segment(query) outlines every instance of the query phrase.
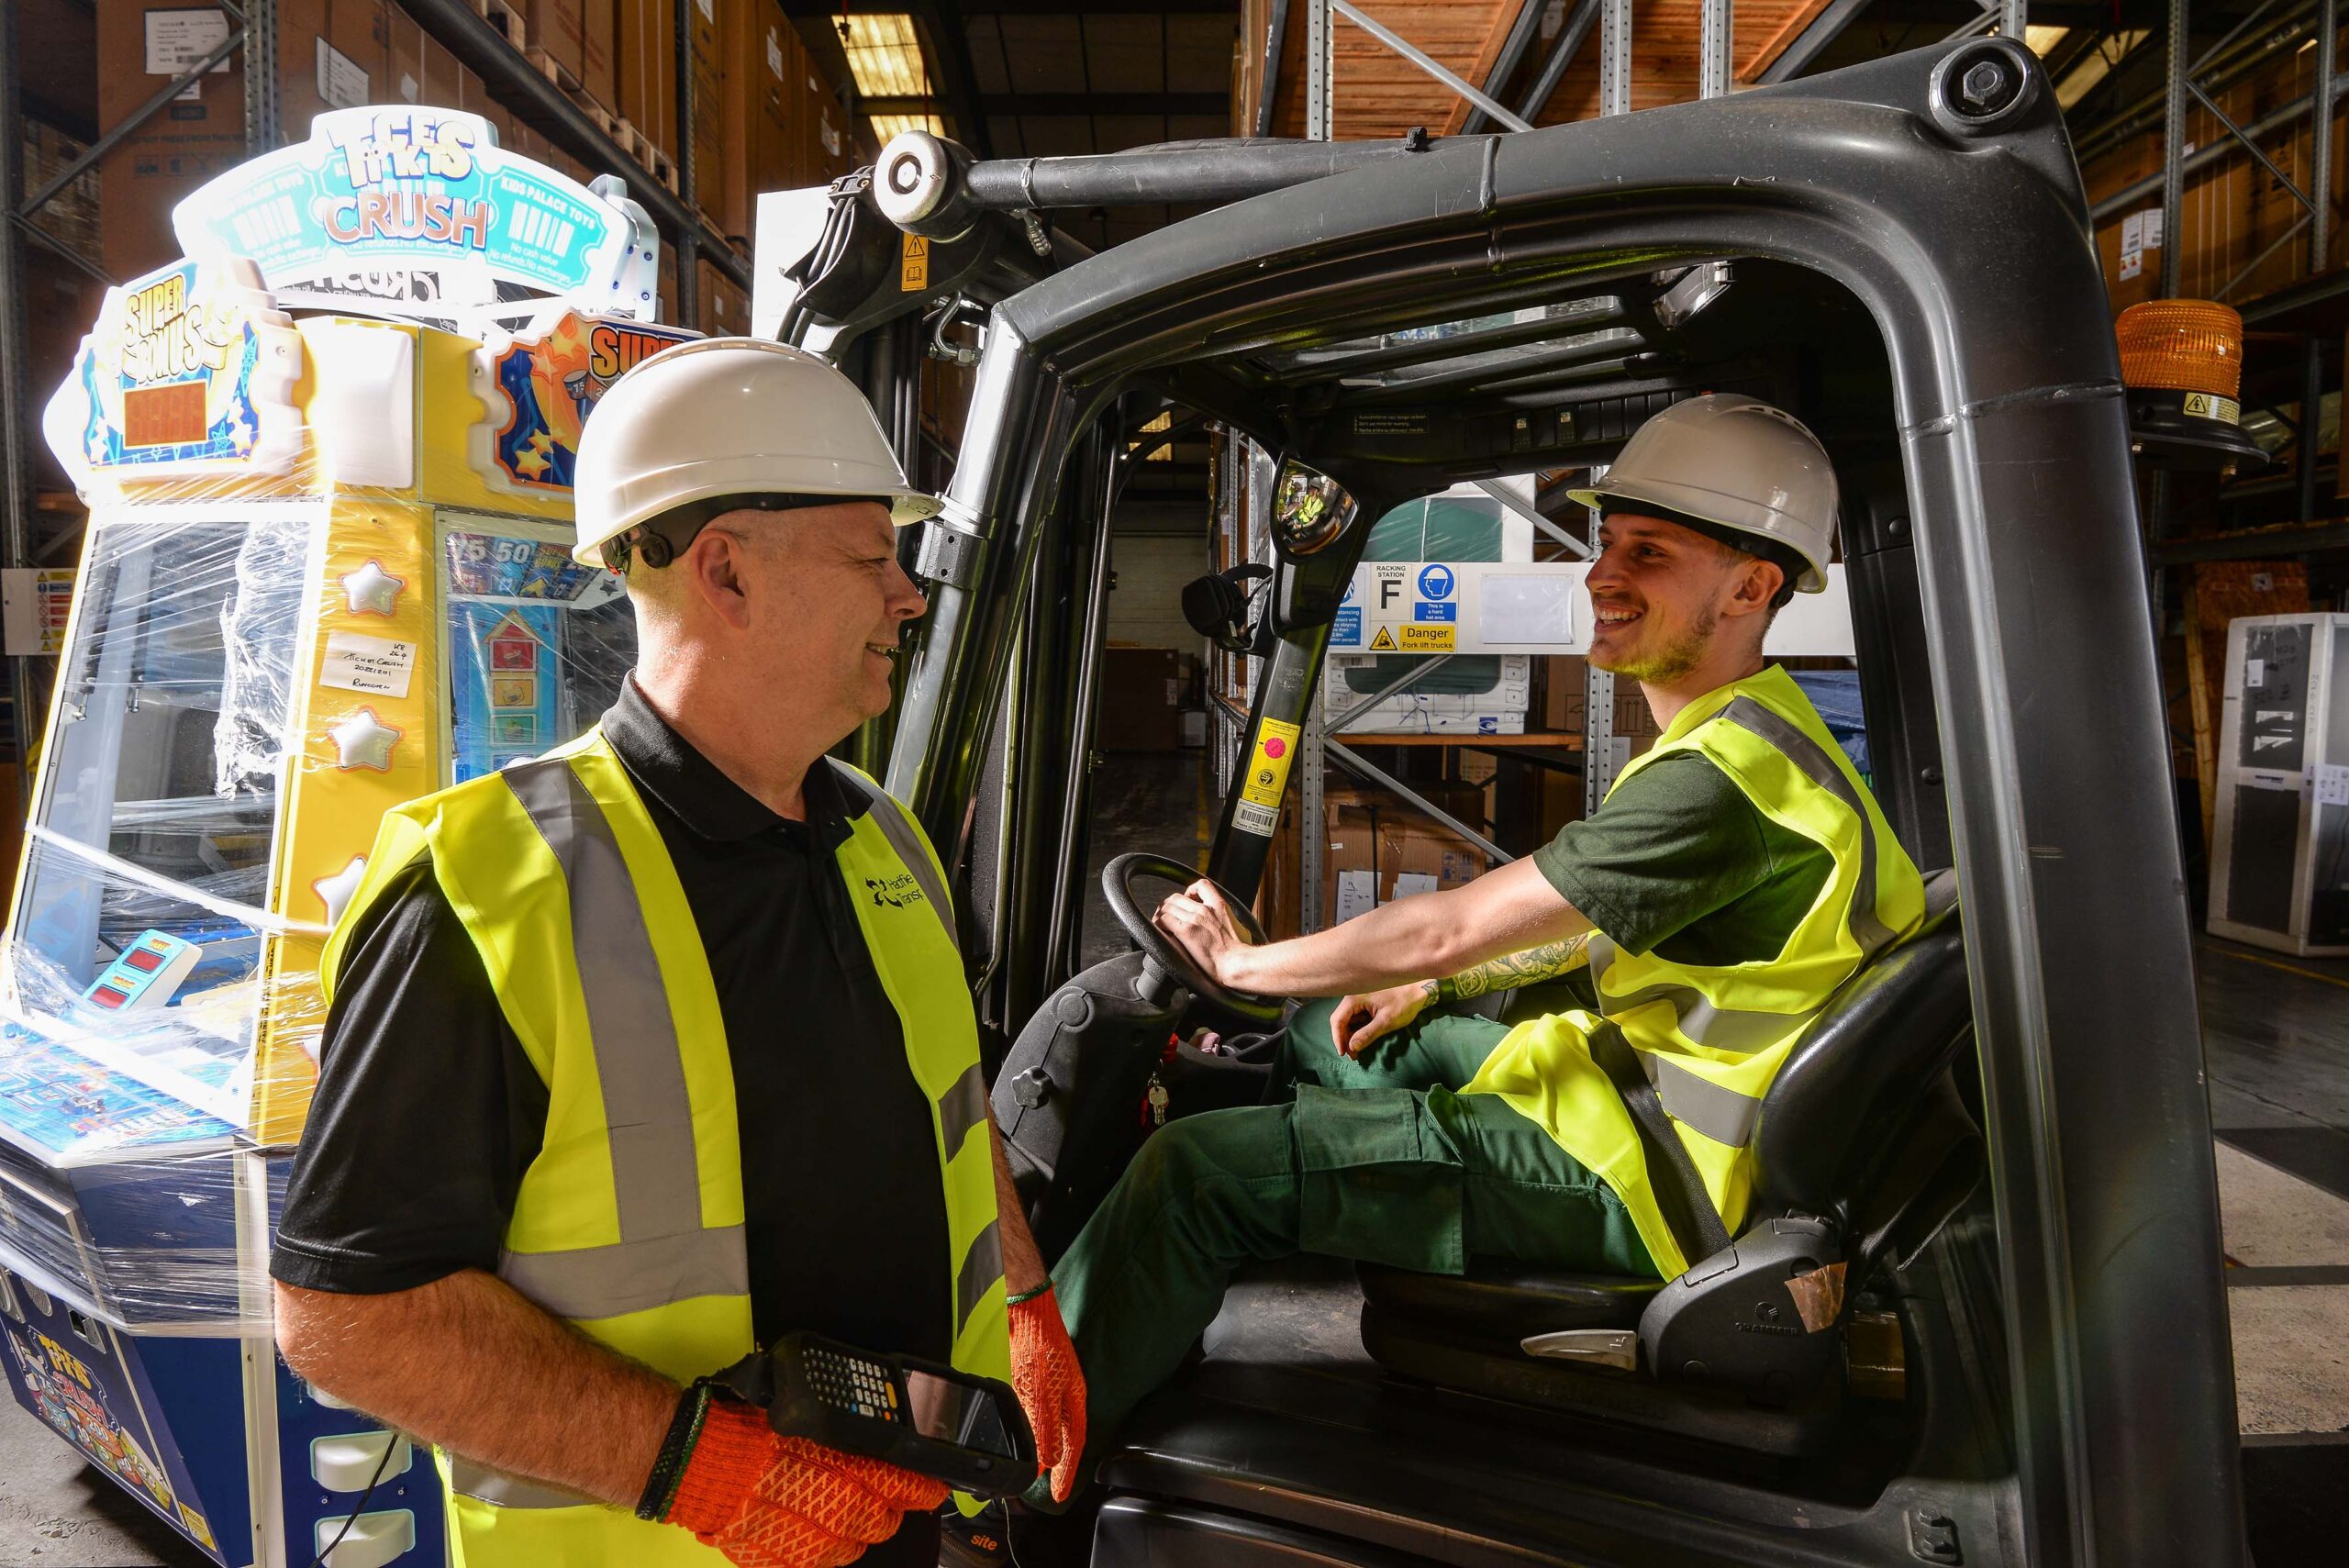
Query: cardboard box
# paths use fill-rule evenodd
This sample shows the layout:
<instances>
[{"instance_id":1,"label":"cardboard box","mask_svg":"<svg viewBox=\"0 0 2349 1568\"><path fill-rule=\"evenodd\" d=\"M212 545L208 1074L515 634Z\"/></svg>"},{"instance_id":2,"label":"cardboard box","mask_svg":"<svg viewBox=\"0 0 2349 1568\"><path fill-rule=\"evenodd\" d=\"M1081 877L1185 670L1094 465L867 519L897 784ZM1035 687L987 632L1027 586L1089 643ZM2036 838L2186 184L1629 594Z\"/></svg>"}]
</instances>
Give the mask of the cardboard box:
<instances>
[{"instance_id":1,"label":"cardboard box","mask_svg":"<svg viewBox=\"0 0 2349 1568\"><path fill-rule=\"evenodd\" d=\"M209 179L244 161L246 153L241 55L235 53L118 143L99 164L99 207L104 216L101 259L113 276L128 279L170 261L181 252L170 220L176 203ZM165 83L226 36L227 16L212 7L135 4L128 0L101 0L96 9L98 124L103 131L119 124ZM281 87L291 96L313 73L307 42L290 56L281 53Z\"/></svg>"},{"instance_id":2,"label":"cardboard box","mask_svg":"<svg viewBox=\"0 0 2349 1568\"><path fill-rule=\"evenodd\" d=\"M1181 713L1189 697L1181 654L1172 649L1112 647L1104 650L1095 745L1105 751L1171 751L1181 748Z\"/></svg>"},{"instance_id":3,"label":"cardboard box","mask_svg":"<svg viewBox=\"0 0 2349 1568\"><path fill-rule=\"evenodd\" d=\"M351 107L389 101L388 72L393 23L383 0L329 0L328 36L312 43L309 50L314 69L316 92L328 108Z\"/></svg>"},{"instance_id":4,"label":"cardboard box","mask_svg":"<svg viewBox=\"0 0 2349 1568\"><path fill-rule=\"evenodd\" d=\"M689 139L693 154L696 204L716 216L726 200L737 151L726 133L729 64L725 63L722 39L740 32L741 25L736 15L747 8L745 0L725 0L722 13L719 0L684 0L689 28L692 87ZM736 229L721 220L718 226L727 232L749 232L747 224ZM737 74L747 69L747 62L736 62L729 68Z\"/></svg>"},{"instance_id":5,"label":"cardboard box","mask_svg":"<svg viewBox=\"0 0 2349 1568\"><path fill-rule=\"evenodd\" d=\"M404 10L395 9L388 14L389 36L385 89L377 95L377 101L416 105L426 104L425 35L419 24Z\"/></svg>"},{"instance_id":6,"label":"cardboard box","mask_svg":"<svg viewBox=\"0 0 2349 1568\"><path fill-rule=\"evenodd\" d=\"M170 222L173 207L188 193L246 158L241 53L231 53L221 65L120 141L101 164L99 201L109 218L100 255L108 271L120 278L133 276L172 261L180 250ZM278 0L280 133L287 141L306 139L314 118L331 108L408 101L394 82L395 59L414 76L425 43L420 29L386 0ZM106 129L121 123L161 85L226 36L227 16L212 6L101 0L97 7L98 122ZM425 85L419 76L417 100L425 99ZM438 101L460 107L453 95Z\"/></svg>"},{"instance_id":7,"label":"cardboard box","mask_svg":"<svg viewBox=\"0 0 2349 1568\"><path fill-rule=\"evenodd\" d=\"M585 79L584 39L585 18L583 0L529 0L526 19L529 41L582 83Z\"/></svg>"},{"instance_id":8,"label":"cardboard box","mask_svg":"<svg viewBox=\"0 0 2349 1568\"><path fill-rule=\"evenodd\" d=\"M1324 846L1321 903L1324 928L1407 894L1459 885L1485 870L1483 852L1386 792L1331 781L1324 789ZM1265 868L1257 910L1271 937L1280 940L1297 935L1301 864L1297 800L1293 784ZM1483 828L1483 790L1467 783L1414 784L1413 788L1427 799L1472 827Z\"/></svg>"},{"instance_id":9,"label":"cardboard box","mask_svg":"<svg viewBox=\"0 0 2349 1568\"><path fill-rule=\"evenodd\" d=\"M697 261L698 283L696 328L707 336L714 337L747 335L749 328L749 295L707 261Z\"/></svg>"},{"instance_id":10,"label":"cardboard box","mask_svg":"<svg viewBox=\"0 0 2349 1568\"><path fill-rule=\"evenodd\" d=\"M748 239L753 230L756 197L762 191L789 188L790 138L787 88L798 68L796 35L776 0L725 0L720 14L727 29L723 41L722 121L719 135L728 155L712 179L707 169L696 168L696 193L728 236Z\"/></svg>"},{"instance_id":11,"label":"cardboard box","mask_svg":"<svg viewBox=\"0 0 2349 1568\"><path fill-rule=\"evenodd\" d=\"M618 103L610 106L660 150L674 156L679 145L676 115L676 15L674 0L618 0L619 24L617 61Z\"/></svg>"},{"instance_id":12,"label":"cardboard box","mask_svg":"<svg viewBox=\"0 0 2349 1568\"><path fill-rule=\"evenodd\" d=\"M461 67L454 54L428 34L423 41L424 91L423 103L429 106L446 108L464 107Z\"/></svg>"},{"instance_id":13,"label":"cardboard box","mask_svg":"<svg viewBox=\"0 0 2349 1568\"><path fill-rule=\"evenodd\" d=\"M1482 849L1431 819L1412 814L1388 813L1380 819L1381 903L1417 894L1461 887L1485 873L1488 862Z\"/></svg>"},{"instance_id":14,"label":"cardboard box","mask_svg":"<svg viewBox=\"0 0 2349 1568\"><path fill-rule=\"evenodd\" d=\"M584 92L608 112L615 112L618 98L618 75L619 53L619 0L582 0L583 33L581 72Z\"/></svg>"}]
</instances>

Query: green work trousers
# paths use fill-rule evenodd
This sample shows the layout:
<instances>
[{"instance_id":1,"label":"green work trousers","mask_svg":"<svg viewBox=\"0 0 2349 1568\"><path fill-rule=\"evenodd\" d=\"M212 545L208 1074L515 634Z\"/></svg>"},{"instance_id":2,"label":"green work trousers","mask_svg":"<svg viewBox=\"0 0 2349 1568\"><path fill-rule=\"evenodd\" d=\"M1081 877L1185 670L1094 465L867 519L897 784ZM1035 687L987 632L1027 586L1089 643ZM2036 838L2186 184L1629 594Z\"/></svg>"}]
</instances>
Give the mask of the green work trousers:
<instances>
[{"instance_id":1,"label":"green work trousers","mask_svg":"<svg viewBox=\"0 0 2349 1568\"><path fill-rule=\"evenodd\" d=\"M1286 1034L1268 1104L1180 1118L1154 1133L1053 1271L1056 1295L1087 1382L1089 1450L1103 1452L1135 1404L1172 1373L1217 1312L1235 1268L1303 1251L1455 1275L1473 1256L1652 1277L1656 1272L1620 1198L1538 1126L1493 1095L1458 1095L1508 1030L1483 1018L1430 1011L1412 1029L1380 1039L1358 1062L1335 1051L1326 1000L1299 1011ZM1030 1497L1047 1499L1047 1480Z\"/></svg>"}]
</instances>

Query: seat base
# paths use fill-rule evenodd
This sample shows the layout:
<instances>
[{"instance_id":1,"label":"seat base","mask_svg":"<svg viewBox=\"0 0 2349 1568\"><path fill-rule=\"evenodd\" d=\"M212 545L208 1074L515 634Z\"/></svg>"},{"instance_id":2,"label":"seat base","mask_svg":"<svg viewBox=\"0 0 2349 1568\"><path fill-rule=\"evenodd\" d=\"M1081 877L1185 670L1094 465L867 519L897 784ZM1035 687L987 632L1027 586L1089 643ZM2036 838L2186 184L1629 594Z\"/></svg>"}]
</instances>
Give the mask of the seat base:
<instances>
[{"instance_id":1,"label":"seat base","mask_svg":"<svg viewBox=\"0 0 2349 1568\"><path fill-rule=\"evenodd\" d=\"M1578 1363L1531 1357L1511 1338L1486 1339L1438 1327L1375 1300L1365 1303L1361 1322L1362 1343L1375 1362L1390 1373L1476 1395L1763 1454L1795 1457L1817 1454L1832 1444L1842 1403L1840 1378L1831 1381L1808 1400L1781 1408L1755 1406L1731 1393L1682 1385L1660 1384L1643 1373L1609 1373Z\"/></svg>"},{"instance_id":2,"label":"seat base","mask_svg":"<svg viewBox=\"0 0 2349 1568\"><path fill-rule=\"evenodd\" d=\"M1648 1302L1662 1289L1662 1281L1627 1276L1573 1273L1513 1264L1476 1262L1462 1276L1433 1274L1369 1263L1357 1265L1365 1300L1405 1318L1424 1320L1465 1337L1514 1343L1534 1335L1580 1329L1636 1329Z\"/></svg>"}]
</instances>

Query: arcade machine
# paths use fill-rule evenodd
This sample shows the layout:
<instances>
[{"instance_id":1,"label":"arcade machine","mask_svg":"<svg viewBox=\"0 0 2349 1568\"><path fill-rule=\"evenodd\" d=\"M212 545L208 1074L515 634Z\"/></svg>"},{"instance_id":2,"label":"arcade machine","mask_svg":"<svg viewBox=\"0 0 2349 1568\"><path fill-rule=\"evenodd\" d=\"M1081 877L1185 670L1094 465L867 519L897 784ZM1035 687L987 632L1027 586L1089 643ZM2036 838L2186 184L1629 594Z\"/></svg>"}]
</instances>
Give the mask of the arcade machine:
<instances>
[{"instance_id":1,"label":"arcade machine","mask_svg":"<svg viewBox=\"0 0 2349 1568\"><path fill-rule=\"evenodd\" d=\"M630 663L634 629L616 578L570 561L571 457L596 398L631 363L692 334L651 324L657 240L617 180L587 187L501 150L479 116L406 107L346 109L317 117L309 139L221 175L174 212L185 259L112 290L44 424L91 509L83 562L0 962L0 1362L15 1397L217 1562L364 1567L442 1562L442 1519L429 1455L304 1386L273 1354L266 1260L316 1074L321 942L359 877L383 808L561 743L596 721Z\"/></svg>"}]
</instances>

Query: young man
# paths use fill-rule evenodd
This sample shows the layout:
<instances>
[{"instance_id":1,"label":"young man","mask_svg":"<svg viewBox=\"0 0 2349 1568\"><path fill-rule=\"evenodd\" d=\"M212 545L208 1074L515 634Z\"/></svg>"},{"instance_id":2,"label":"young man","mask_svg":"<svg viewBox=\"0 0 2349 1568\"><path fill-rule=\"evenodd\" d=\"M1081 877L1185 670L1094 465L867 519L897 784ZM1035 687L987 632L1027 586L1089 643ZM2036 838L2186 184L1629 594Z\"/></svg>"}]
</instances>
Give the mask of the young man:
<instances>
[{"instance_id":1,"label":"young man","mask_svg":"<svg viewBox=\"0 0 2349 1568\"><path fill-rule=\"evenodd\" d=\"M1798 687L1762 654L1766 626L1794 591L1823 591L1838 495L1828 454L1796 419L1753 398L1709 395L1652 417L1583 502L1602 510L1602 550L1590 573L1593 664L1638 681L1664 732L1620 777L1600 809L1534 854L1458 889L1404 898L1321 933L1252 947L1212 885L1201 882L1161 907L1156 921L1223 984L1257 994L1343 998L1293 1019L1275 1073L1276 1105L1200 1114L1155 1134L1054 1271L1058 1293L1089 1381L1091 1430L1105 1440L1215 1315L1230 1272L1245 1261L1306 1251L1454 1273L1474 1255L1672 1279L1744 1217L1752 1180L1745 1145L1758 1102L1801 1028L1838 986L1922 916L1921 881ZM1576 973L1586 981L1584 1005L1515 1027L1428 1007ZM1676 1142L1648 1145L1618 1089L1653 1082Z\"/></svg>"},{"instance_id":2,"label":"young man","mask_svg":"<svg viewBox=\"0 0 2349 1568\"><path fill-rule=\"evenodd\" d=\"M318 1090L292 1176L273 1267L284 1355L313 1385L441 1447L452 1559L469 1568L931 1565L945 1488L921 1476L769 1431L763 1413L708 1379L794 1329L1014 1381L1065 1496L1083 1439L1083 1380L995 1149L974 1020L941 873L915 821L873 782L824 752L891 702L891 657L925 601L897 563L895 526L936 510L907 486L862 393L822 359L774 343L719 339L663 351L617 383L586 424L577 471L579 559L624 573L640 628L638 664L618 704L581 741L390 812L320 968L330 999Z\"/></svg>"}]
</instances>

